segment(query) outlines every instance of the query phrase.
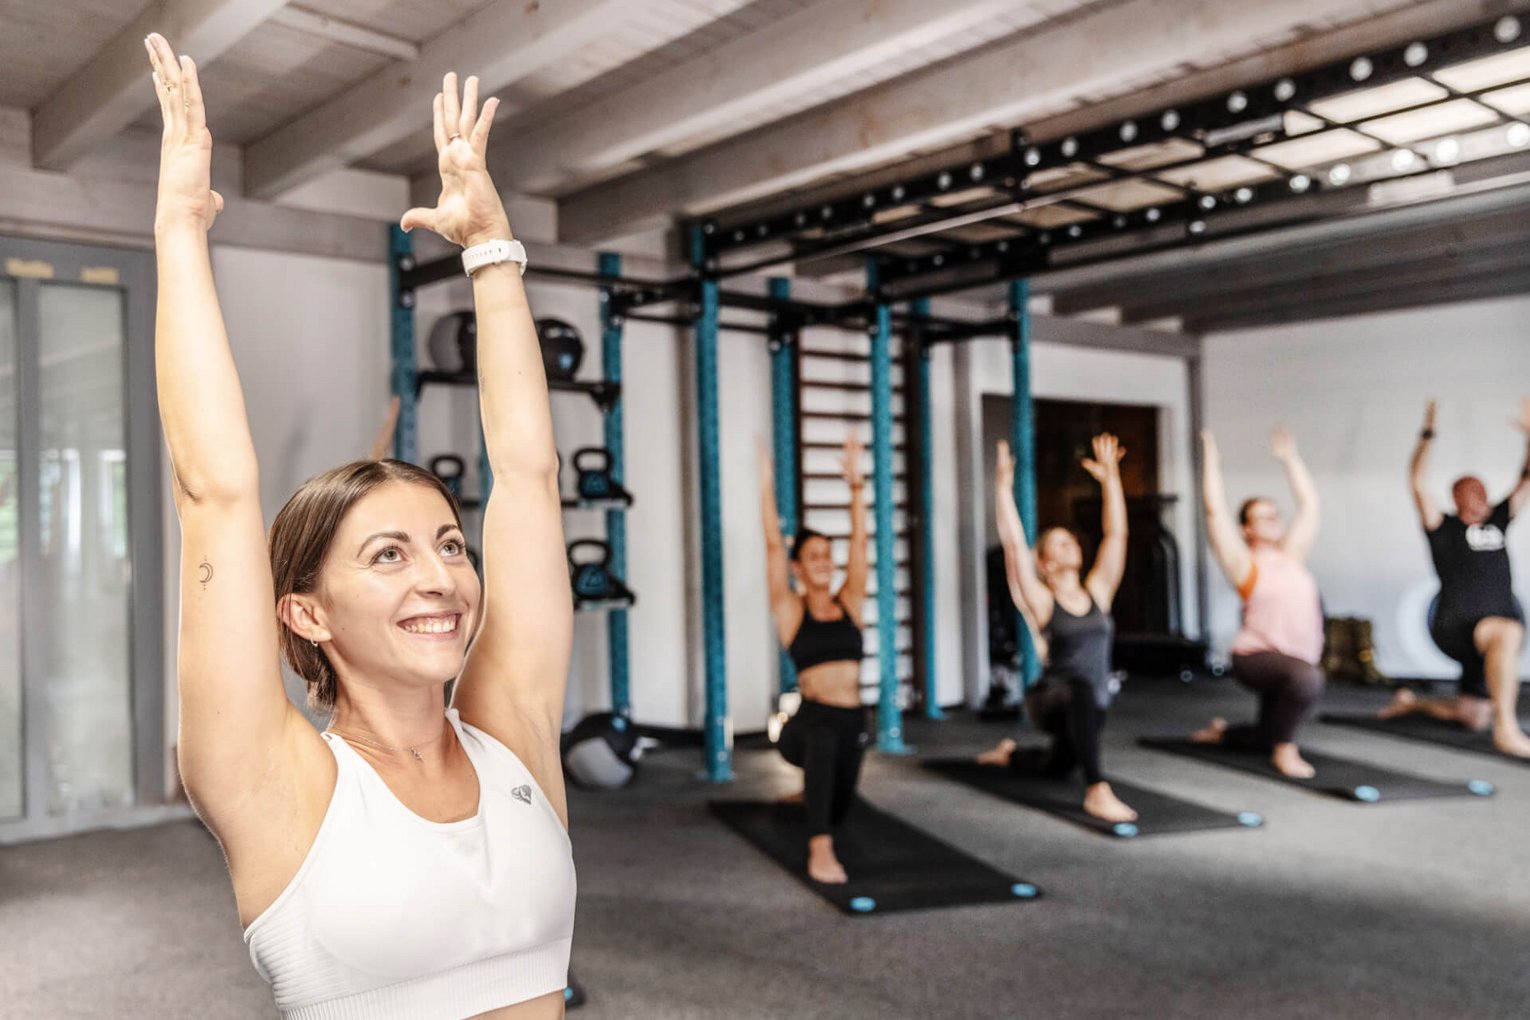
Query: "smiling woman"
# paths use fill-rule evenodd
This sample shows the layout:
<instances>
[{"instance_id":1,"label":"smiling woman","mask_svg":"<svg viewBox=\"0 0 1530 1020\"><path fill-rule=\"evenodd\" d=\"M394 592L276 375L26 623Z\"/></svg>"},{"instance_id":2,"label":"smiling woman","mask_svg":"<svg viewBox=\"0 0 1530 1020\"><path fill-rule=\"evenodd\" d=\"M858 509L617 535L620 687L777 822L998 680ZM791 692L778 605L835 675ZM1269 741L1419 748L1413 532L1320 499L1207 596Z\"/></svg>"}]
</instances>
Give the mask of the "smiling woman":
<instances>
[{"instance_id":1,"label":"smiling woman","mask_svg":"<svg viewBox=\"0 0 1530 1020\"><path fill-rule=\"evenodd\" d=\"M470 263L481 348L481 412L490 465L499 482L484 511L484 581L467 556L456 500L435 475L397 460L359 460L311 479L282 508L264 545L257 467L240 385L212 278L206 233L224 204L209 185L211 140L195 65L156 34L145 40L164 124L155 230L159 280L156 347L159 406L171 457L183 563L179 666L181 775L195 806L224 847L251 956L288 1018L551 1017L562 1015L573 922L575 881L557 745L572 628L551 417L539 346L513 253L519 251L483 159L496 101L477 107L478 80L447 75L432 107L442 189L437 206L405 212L402 227L424 227L483 256ZM313 707L332 711L329 729L319 735L282 693L278 653L304 678Z\"/></svg>"}]
</instances>

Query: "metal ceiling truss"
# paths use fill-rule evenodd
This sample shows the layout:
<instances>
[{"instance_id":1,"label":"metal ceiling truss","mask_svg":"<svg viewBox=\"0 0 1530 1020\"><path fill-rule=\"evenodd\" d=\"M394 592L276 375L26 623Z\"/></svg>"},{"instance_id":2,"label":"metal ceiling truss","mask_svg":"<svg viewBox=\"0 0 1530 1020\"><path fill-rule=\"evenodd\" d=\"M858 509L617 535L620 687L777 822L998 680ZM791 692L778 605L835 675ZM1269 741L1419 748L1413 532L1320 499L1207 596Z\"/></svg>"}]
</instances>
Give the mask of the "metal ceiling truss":
<instances>
[{"instance_id":1,"label":"metal ceiling truss","mask_svg":"<svg viewBox=\"0 0 1530 1020\"><path fill-rule=\"evenodd\" d=\"M1022 130L1011 132L1007 151L752 221L729 222L726 213L702 220L703 272L725 277L852 254L876 260L874 301L900 301L1343 215L1387 205L1422 201L1451 192L1460 176L1482 184L1488 170L1520 165L1515 155L1530 144L1530 54L1519 17L1506 17L1251 86L1047 142L1031 142ZM1485 67L1495 57L1511 70Z\"/></svg>"}]
</instances>

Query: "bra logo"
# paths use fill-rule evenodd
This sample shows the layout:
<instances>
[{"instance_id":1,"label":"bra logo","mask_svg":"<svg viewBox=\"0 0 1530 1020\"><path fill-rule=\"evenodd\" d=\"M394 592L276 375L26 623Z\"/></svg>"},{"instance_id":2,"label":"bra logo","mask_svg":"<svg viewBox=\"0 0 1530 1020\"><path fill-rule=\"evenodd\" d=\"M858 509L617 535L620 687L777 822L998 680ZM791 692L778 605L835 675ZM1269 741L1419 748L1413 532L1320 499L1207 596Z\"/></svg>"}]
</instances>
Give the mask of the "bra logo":
<instances>
[{"instance_id":1,"label":"bra logo","mask_svg":"<svg viewBox=\"0 0 1530 1020\"><path fill-rule=\"evenodd\" d=\"M531 789L529 785L522 785L512 789L511 794L514 799L529 805L532 801L531 794Z\"/></svg>"}]
</instances>

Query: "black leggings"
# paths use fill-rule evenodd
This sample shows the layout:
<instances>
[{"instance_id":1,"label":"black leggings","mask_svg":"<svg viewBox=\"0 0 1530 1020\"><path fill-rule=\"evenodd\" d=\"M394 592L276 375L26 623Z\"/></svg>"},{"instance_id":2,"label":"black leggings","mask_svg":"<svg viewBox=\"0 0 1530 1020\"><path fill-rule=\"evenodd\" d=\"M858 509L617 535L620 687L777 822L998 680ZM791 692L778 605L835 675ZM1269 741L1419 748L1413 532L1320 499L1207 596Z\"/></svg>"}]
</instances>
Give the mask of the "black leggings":
<instances>
[{"instance_id":1,"label":"black leggings","mask_svg":"<svg viewBox=\"0 0 1530 1020\"><path fill-rule=\"evenodd\" d=\"M1322 694L1326 678L1318 665L1276 652L1258 652L1249 654L1235 654L1232 658L1235 675L1241 684L1259 695L1260 706L1256 724L1227 728L1223 740L1224 745L1247 750L1268 751L1278 744L1294 742L1298 728Z\"/></svg>"},{"instance_id":2,"label":"black leggings","mask_svg":"<svg viewBox=\"0 0 1530 1020\"><path fill-rule=\"evenodd\" d=\"M810 835L827 834L846 817L854 801L861 764L869 738L864 709L836 707L804 700L796 714L783 726L777 746L786 760L804 770L804 801Z\"/></svg>"},{"instance_id":3,"label":"black leggings","mask_svg":"<svg viewBox=\"0 0 1530 1020\"><path fill-rule=\"evenodd\" d=\"M1106 712L1097 705L1092 684L1080 679L1065 680L1044 678L1025 698L1025 709L1033 724L1053 739L1044 757L1038 758L1017 750L1010 758L1011 767L1017 771L1036 773L1056 778L1068 777L1076 768L1081 770L1086 784L1091 785L1103 781L1101 766L1100 734L1105 724Z\"/></svg>"}]
</instances>

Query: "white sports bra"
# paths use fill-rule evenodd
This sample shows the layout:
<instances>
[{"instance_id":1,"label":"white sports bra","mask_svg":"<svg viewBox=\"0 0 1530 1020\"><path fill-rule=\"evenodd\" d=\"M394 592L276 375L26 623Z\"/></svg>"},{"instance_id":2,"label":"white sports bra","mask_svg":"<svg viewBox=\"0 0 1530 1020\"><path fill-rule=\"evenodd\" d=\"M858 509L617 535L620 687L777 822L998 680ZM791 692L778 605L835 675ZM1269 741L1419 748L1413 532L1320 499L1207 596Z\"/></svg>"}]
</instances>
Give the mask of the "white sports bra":
<instances>
[{"instance_id":1,"label":"white sports bra","mask_svg":"<svg viewBox=\"0 0 1530 1020\"><path fill-rule=\"evenodd\" d=\"M283 1020L457 1020L561 990L566 986L577 887L569 838L555 812L521 760L497 739L461 721L455 708L446 713L479 779L480 804L474 817L444 824L426 820L402 805L373 768L339 736L324 734L338 765L335 792L309 853L285 891L244 932L256 969L271 985Z\"/></svg>"}]
</instances>

